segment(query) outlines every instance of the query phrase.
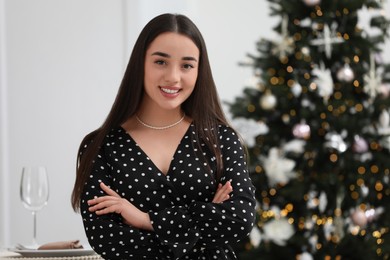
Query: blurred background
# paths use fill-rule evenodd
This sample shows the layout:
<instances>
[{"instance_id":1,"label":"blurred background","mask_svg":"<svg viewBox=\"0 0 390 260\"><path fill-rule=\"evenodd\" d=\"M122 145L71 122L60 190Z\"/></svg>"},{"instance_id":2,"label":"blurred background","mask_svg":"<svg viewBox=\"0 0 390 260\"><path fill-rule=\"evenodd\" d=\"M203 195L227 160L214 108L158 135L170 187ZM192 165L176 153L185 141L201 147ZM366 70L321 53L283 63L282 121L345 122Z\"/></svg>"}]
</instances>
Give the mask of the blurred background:
<instances>
[{"instance_id":1,"label":"blurred background","mask_svg":"<svg viewBox=\"0 0 390 260\"><path fill-rule=\"evenodd\" d=\"M247 54L257 54L256 45L262 38L277 39L281 36L272 29L281 23L281 16L271 16L271 2L263 0L168 0L127 0L110 1L106 0L34 0L0 0L0 191L0 247L31 242L33 222L30 212L24 208L20 200L19 187L22 167L28 165L43 165L47 167L50 185L49 204L38 213L38 243L62 240L79 239L86 244L86 240L80 216L71 210L70 197L75 177L76 153L80 142L84 135L100 126L113 103L134 43L140 31L149 20L159 14L167 12L186 14L197 24L205 39L214 76L221 100L232 104L248 85L253 85L256 68L238 65L242 63L254 64ZM390 43L380 44L384 62L390 62ZM383 6L384 13L389 13L389 5L386 1ZM367 11L359 19L369 19L370 15Z\"/></svg>"}]
</instances>

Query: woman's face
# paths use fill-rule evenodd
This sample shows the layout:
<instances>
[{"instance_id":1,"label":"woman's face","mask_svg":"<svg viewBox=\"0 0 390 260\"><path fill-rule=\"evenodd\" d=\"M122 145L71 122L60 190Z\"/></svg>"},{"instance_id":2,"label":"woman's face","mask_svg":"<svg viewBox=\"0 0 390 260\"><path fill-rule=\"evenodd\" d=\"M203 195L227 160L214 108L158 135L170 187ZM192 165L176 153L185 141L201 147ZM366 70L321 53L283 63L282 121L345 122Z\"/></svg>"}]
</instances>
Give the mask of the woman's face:
<instances>
[{"instance_id":1,"label":"woman's face","mask_svg":"<svg viewBox=\"0 0 390 260\"><path fill-rule=\"evenodd\" d=\"M169 110L180 108L181 104L190 96L194 89L198 74L199 50L190 38L177 33L167 32L160 35L153 40L146 52L144 81L145 95L143 100L144 105L153 106L157 108Z\"/></svg>"}]
</instances>

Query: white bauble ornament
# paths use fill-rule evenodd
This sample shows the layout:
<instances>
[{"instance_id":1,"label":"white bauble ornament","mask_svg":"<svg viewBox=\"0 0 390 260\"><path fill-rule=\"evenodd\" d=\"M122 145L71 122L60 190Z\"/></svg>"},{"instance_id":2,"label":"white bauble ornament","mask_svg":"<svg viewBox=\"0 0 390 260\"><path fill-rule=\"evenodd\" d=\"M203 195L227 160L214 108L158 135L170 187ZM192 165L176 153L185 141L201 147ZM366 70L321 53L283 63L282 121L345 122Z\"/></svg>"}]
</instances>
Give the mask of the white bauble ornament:
<instances>
[{"instance_id":1,"label":"white bauble ornament","mask_svg":"<svg viewBox=\"0 0 390 260\"><path fill-rule=\"evenodd\" d=\"M260 99L260 106L265 110L270 110L274 108L275 108L276 104L277 104L277 100L275 96L269 91L267 91Z\"/></svg>"},{"instance_id":2,"label":"white bauble ornament","mask_svg":"<svg viewBox=\"0 0 390 260\"><path fill-rule=\"evenodd\" d=\"M351 82L355 77L355 75L353 71L349 65L350 64L345 64L343 67L338 70L337 75L337 79L344 82Z\"/></svg>"},{"instance_id":3,"label":"white bauble ornament","mask_svg":"<svg viewBox=\"0 0 390 260\"><path fill-rule=\"evenodd\" d=\"M291 91L295 97L299 97L301 95L302 91L302 86L297 82L295 82L291 88Z\"/></svg>"},{"instance_id":4,"label":"white bauble ornament","mask_svg":"<svg viewBox=\"0 0 390 260\"><path fill-rule=\"evenodd\" d=\"M303 0L304 3L308 6L313 6L317 5L321 3L321 0Z\"/></svg>"},{"instance_id":5,"label":"white bauble ornament","mask_svg":"<svg viewBox=\"0 0 390 260\"><path fill-rule=\"evenodd\" d=\"M311 254L307 252L304 252L300 255L299 259L302 260L312 260L314 259L312 255Z\"/></svg>"},{"instance_id":6,"label":"white bauble ornament","mask_svg":"<svg viewBox=\"0 0 390 260\"><path fill-rule=\"evenodd\" d=\"M367 218L368 223L372 222L373 221L378 218L380 214L381 215L385 211L383 207L377 207L379 208L374 209L376 208L367 209L369 210L365 211L365 214Z\"/></svg>"},{"instance_id":7,"label":"white bauble ornament","mask_svg":"<svg viewBox=\"0 0 390 260\"><path fill-rule=\"evenodd\" d=\"M302 54L306 56L310 55L310 49L307 47L302 47L301 50Z\"/></svg>"}]
</instances>

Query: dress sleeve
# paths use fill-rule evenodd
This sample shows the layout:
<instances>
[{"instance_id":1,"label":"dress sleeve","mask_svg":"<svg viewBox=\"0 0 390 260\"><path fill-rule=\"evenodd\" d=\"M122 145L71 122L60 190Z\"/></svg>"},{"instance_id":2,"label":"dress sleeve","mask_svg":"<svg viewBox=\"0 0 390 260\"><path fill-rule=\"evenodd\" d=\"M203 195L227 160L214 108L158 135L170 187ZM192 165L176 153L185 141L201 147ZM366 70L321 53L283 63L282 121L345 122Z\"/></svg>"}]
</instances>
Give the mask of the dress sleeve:
<instances>
[{"instance_id":1,"label":"dress sleeve","mask_svg":"<svg viewBox=\"0 0 390 260\"><path fill-rule=\"evenodd\" d=\"M150 232L143 230L137 229L123 223L121 216L117 214L110 214L99 216L92 212L89 213L87 201L92 198L105 195L99 186L101 181L108 185L111 185L110 165L105 159L105 154L103 146L99 152L97 157L93 163L93 167L89 178L85 184L82 196L80 209L86 234L90 245L98 254L107 259L129 259L129 257L137 259L138 256L150 255L150 252L157 240L154 232Z\"/></svg>"},{"instance_id":2,"label":"dress sleeve","mask_svg":"<svg viewBox=\"0 0 390 260\"><path fill-rule=\"evenodd\" d=\"M248 174L243 147L240 142L238 137L232 129L227 127L221 129L220 138L220 145L222 152L224 167L224 174L221 179L221 183L231 180L233 191L229 200L219 204L208 202L197 201L191 204L187 207L181 206L176 206L157 212L149 213L155 231L162 244L168 245L172 250L177 258L179 258L191 250L195 245L200 248L213 248L235 243L248 236L253 226L255 218L255 189Z\"/></svg>"}]
</instances>

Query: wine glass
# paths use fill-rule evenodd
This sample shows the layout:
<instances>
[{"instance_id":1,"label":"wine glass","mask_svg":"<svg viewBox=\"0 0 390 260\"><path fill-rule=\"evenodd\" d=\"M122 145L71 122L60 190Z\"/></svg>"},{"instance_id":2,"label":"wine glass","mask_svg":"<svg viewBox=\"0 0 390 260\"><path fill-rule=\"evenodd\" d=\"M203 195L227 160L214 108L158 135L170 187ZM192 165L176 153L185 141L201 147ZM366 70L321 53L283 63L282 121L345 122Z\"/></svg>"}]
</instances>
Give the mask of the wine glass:
<instances>
[{"instance_id":1,"label":"wine glass","mask_svg":"<svg viewBox=\"0 0 390 260\"><path fill-rule=\"evenodd\" d=\"M49 188L48 177L46 169L44 166L36 166L32 167L23 167L20 185L20 196L23 203L24 207L31 211L33 216L33 236L32 247L34 248L38 247L36 236L36 225L37 227L36 215L37 211L41 210L47 204L49 196Z\"/></svg>"}]
</instances>

